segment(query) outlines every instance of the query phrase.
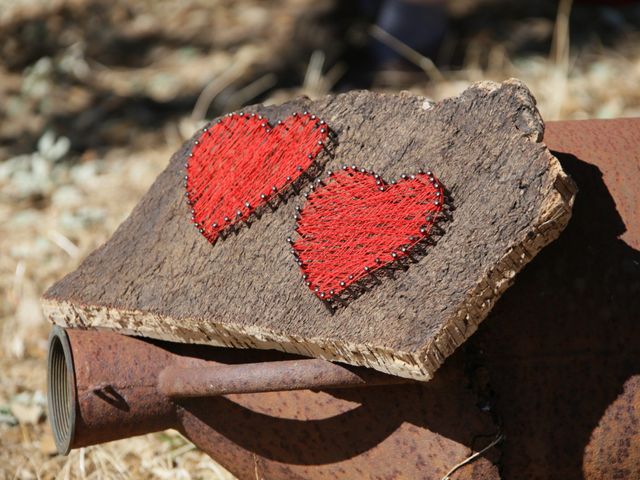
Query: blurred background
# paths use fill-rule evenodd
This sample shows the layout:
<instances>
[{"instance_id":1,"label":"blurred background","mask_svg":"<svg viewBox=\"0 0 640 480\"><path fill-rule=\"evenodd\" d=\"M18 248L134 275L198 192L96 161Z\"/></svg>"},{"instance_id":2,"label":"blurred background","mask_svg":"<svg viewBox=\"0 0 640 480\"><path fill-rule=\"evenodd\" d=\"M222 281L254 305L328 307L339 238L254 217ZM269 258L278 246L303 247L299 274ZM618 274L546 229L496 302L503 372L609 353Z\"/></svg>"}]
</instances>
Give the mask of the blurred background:
<instances>
[{"instance_id":1,"label":"blurred background","mask_svg":"<svg viewBox=\"0 0 640 480\"><path fill-rule=\"evenodd\" d=\"M45 354L49 326L40 310L39 295L55 280L75 268L85 255L106 240L143 194L178 146L209 118L256 102L279 103L300 95L312 97L359 88L392 91L408 90L437 100L456 95L472 82L516 77L525 81L536 97L544 120L640 116L640 3L629 1L596 1L436 0L406 3L396 0L215 0L109 0L0 0L0 371L0 479L95 478L233 478L174 431L74 451L69 457L58 457L46 419Z\"/></svg>"}]
</instances>

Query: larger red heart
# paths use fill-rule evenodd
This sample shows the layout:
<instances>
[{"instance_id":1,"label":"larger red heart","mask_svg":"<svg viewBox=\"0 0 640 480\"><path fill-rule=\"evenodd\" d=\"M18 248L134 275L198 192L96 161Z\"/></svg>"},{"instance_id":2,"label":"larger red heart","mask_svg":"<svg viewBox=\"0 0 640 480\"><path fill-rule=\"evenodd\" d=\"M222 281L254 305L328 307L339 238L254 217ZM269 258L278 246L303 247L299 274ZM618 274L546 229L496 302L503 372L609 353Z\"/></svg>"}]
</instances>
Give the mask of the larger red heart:
<instances>
[{"instance_id":1,"label":"larger red heart","mask_svg":"<svg viewBox=\"0 0 640 480\"><path fill-rule=\"evenodd\" d=\"M186 194L192 209L192 221L203 235L213 243L223 231L246 221L250 216L273 198L284 193L313 165L329 136L329 130L325 122L306 112L302 114L294 114L273 126L262 116L254 114L230 114L204 129L192 148L186 166Z\"/></svg>"},{"instance_id":2,"label":"larger red heart","mask_svg":"<svg viewBox=\"0 0 640 480\"><path fill-rule=\"evenodd\" d=\"M304 275L307 286L321 299L330 300L338 296L352 285L380 269L409 255L412 249L428 237L443 208L444 190L439 181L429 172L404 177L400 182L387 184L379 176L354 167L345 167L337 173L330 174L327 183L310 194L305 205L298 215L297 232L300 238L290 241Z\"/></svg>"}]
</instances>

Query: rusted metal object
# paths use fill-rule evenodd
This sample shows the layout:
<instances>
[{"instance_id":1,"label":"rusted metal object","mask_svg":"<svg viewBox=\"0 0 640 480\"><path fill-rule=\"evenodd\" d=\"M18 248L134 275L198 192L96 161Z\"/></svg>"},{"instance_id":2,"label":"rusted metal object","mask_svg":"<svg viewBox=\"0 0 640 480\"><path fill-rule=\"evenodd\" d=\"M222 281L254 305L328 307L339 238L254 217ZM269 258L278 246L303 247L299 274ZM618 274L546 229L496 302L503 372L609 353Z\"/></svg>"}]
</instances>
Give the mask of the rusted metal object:
<instances>
[{"instance_id":1,"label":"rusted metal object","mask_svg":"<svg viewBox=\"0 0 640 480\"><path fill-rule=\"evenodd\" d=\"M497 404L495 409L502 421L507 439L502 446L501 469L504 478L585 479L640 479L640 446L637 424L640 410L640 119L551 122L547 127L544 141L578 185L572 219L558 240L542 251L518 277L470 341L469 346L483 352L483 360Z\"/></svg>"},{"instance_id":2,"label":"rusted metal object","mask_svg":"<svg viewBox=\"0 0 640 480\"><path fill-rule=\"evenodd\" d=\"M317 359L298 359L256 363L246 363L235 365L219 365L211 367L197 366L190 367L168 366L159 375L158 388L165 395L172 398L206 397L230 394L239 394L310 389L345 388L363 387L407 383L412 381L399 377L386 375L370 370L344 366Z\"/></svg>"},{"instance_id":3,"label":"rusted metal object","mask_svg":"<svg viewBox=\"0 0 640 480\"><path fill-rule=\"evenodd\" d=\"M623 390L613 402L607 406L597 426L592 432L590 440L585 449L583 459L583 470L585 477L590 479L609 478L640 478L640 427L638 423L638 416L640 408L640 375L633 375L624 383Z\"/></svg>"},{"instance_id":4,"label":"rusted metal object","mask_svg":"<svg viewBox=\"0 0 640 480\"><path fill-rule=\"evenodd\" d=\"M58 450L65 454L71 449L169 428L175 423L175 407L171 400L157 390L155 380L163 368L171 359L170 353L160 348L135 348L141 342L109 333L91 332L76 330L64 330L55 326L50 336L49 357L49 409L54 437Z\"/></svg>"},{"instance_id":5,"label":"rusted metal object","mask_svg":"<svg viewBox=\"0 0 640 480\"><path fill-rule=\"evenodd\" d=\"M490 442L496 430L489 416L477 410L475 396L467 389L460 362L456 361L435 380L425 385L355 367L346 367L317 360L305 360L276 352L237 350L158 342L107 332L55 328L50 338L49 410L57 446L62 453L75 448L170 428L177 429L240 478L254 478L257 470L261 478L367 478L372 471L388 477L401 474L408 478L440 478L453 466ZM490 461L483 458L455 473L459 478L497 479L497 470ZM278 388L294 389L320 385L323 389L216 396L227 388L236 391ZM196 394L217 395L191 399ZM187 374L181 382L179 371ZM283 373L289 378L275 378ZM236 379L234 373L245 377Z\"/></svg>"},{"instance_id":6,"label":"rusted metal object","mask_svg":"<svg viewBox=\"0 0 640 480\"><path fill-rule=\"evenodd\" d=\"M640 119L628 120L564 122L548 124L544 140L579 186L573 217L566 231L525 269L472 338L448 360L430 383L327 390L323 387L341 385L345 374L350 387L362 381L372 384L365 371L336 370L312 359L307 373L318 367L324 376L302 375L301 361L279 353L170 344L100 332L54 330L50 356L50 413L59 449L63 450L166 428L176 428L239 478L313 479L318 478L386 478L439 479L456 463L489 443L498 431L494 418L507 436L497 457L494 450L454 473L453 479L498 479L498 463L503 478L587 479L640 478L640 348L640 321ZM218 381L237 392L292 387L319 389L219 396L228 391L211 385ZM239 372L263 372L256 377L233 378ZM279 378L295 372L302 376L296 380ZM253 370L242 370L248 362Z\"/></svg>"},{"instance_id":7,"label":"rusted metal object","mask_svg":"<svg viewBox=\"0 0 640 480\"><path fill-rule=\"evenodd\" d=\"M624 225L619 237L634 249L640 249L640 118L629 118L626 119L592 120L552 122L547 124L544 140L550 149L556 153L572 156L581 161L596 166L600 171L605 189L616 204L611 214Z\"/></svg>"},{"instance_id":8,"label":"rusted metal object","mask_svg":"<svg viewBox=\"0 0 640 480\"><path fill-rule=\"evenodd\" d=\"M211 397L221 395L323 388L351 388L410 383L410 380L383 374L369 369L340 365L317 359L297 358L283 354L266 352L254 355L271 361L229 364L222 362L239 361L248 357L241 352L224 349L203 349L204 356L183 355L173 352L163 343L153 343L112 333L103 333L54 327L49 340L49 395L58 449L64 452L76 447L97 443L93 435L100 435L100 442L168 428L173 423L174 411L173 398ZM104 430L114 437L104 441ZM121 390L127 391L127 398L122 394ZM76 404L73 408L74 389Z\"/></svg>"}]
</instances>

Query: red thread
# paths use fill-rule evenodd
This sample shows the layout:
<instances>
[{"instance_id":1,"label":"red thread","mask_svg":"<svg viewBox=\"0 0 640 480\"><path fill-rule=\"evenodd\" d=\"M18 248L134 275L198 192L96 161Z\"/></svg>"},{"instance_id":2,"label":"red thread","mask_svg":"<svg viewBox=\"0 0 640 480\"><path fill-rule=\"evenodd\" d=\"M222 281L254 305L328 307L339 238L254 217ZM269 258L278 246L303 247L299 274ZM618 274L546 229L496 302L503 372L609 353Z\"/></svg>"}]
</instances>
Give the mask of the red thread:
<instances>
[{"instance_id":1,"label":"red thread","mask_svg":"<svg viewBox=\"0 0 640 480\"><path fill-rule=\"evenodd\" d=\"M294 114L272 127L264 117L254 114L231 114L205 129L193 146L186 167L186 194L192 209L192 221L203 235L213 243L221 232L247 220L254 212L276 196L283 193L311 167L329 137L329 127L315 116L306 112L302 114Z\"/></svg>"},{"instance_id":2,"label":"red thread","mask_svg":"<svg viewBox=\"0 0 640 480\"><path fill-rule=\"evenodd\" d=\"M342 171L329 175L328 183L311 193L299 216L297 230L299 237L292 245L301 267L308 287L321 299L330 300L338 296L353 284L365 278L375 271L407 256L414 247L427 239L443 207L444 189L439 181L429 172L406 176L396 183L387 184L379 176L356 168L343 167Z\"/></svg>"}]
</instances>

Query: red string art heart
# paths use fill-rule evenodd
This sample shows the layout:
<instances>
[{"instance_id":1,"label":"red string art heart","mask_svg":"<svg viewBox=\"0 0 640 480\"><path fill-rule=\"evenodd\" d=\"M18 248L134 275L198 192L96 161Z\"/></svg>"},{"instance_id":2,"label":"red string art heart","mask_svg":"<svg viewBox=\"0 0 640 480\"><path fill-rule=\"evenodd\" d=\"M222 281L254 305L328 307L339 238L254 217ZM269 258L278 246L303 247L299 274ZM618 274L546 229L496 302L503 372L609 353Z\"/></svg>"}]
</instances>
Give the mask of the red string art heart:
<instances>
[{"instance_id":1,"label":"red string art heart","mask_svg":"<svg viewBox=\"0 0 640 480\"><path fill-rule=\"evenodd\" d=\"M246 221L263 207L279 196L285 195L292 185L307 181L314 173L314 167L319 167L319 155L329 138L329 129L325 122L310 113L299 114L295 113L273 126L263 117L255 114L233 113L204 128L201 135L195 142L187 160L185 182L187 201L191 207L192 221L202 234L212 243L224 232L233 228Z\"/></svg>"},{"instance_id":2,"label":"red string art heart","mask_svg":"<svg viewBox=\"0 0 640 480\"><path fill-rule=\"evenodd\" d=\"M356 296L355 283L361 285L366 278L378 279L374 274L377 270L394 265L405 265L415 254L417 245L426 245L435 224L442 216L445 192L440 182L429 172L409 176L403 175L402 180L388 184L376 174L352 167L345 167L337 173L330 173L325 183L308 195L306 203L297 215L297 240L288 239L302 271L305 284L322 300L331 301Z\"/></svg>"}]
</instances>

